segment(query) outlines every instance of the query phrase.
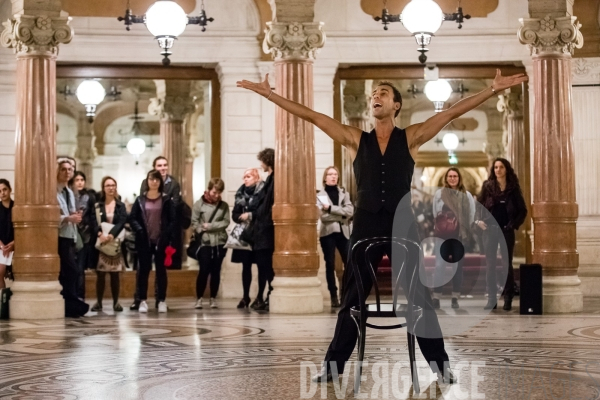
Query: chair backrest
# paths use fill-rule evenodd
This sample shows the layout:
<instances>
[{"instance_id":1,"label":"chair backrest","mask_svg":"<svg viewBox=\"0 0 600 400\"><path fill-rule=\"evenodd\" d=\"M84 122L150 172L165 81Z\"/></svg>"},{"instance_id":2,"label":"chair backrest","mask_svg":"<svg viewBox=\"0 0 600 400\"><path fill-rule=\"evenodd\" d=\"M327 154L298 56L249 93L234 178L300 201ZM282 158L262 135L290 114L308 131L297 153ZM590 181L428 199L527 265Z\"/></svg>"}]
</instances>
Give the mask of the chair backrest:
<instances>
[{"instance_id":1,"label":"chair backrest","mask_svg":"<svg viewBox=\"0 0 600 400\"><path fill-rule=\"evenodd\" d=\"M365 272L371 280L375 291L376 305L376 312L381 313L381 304L380 293L375 272L376 268L372 264L369 255L376 249L385 246L400 249L404 255L399 268L392 268L393 286L393 310L396 310L398 293L401 286L402 279L406 278L408 285L406 296L408 301L408 310L412 309L414 302L416 287L416 279L418 279L418 270L419 256L421 249L419 244L409 239L392 237L374 237L360 240L354 244L351 250L350 263L357 281L360 310L364 310L369 293L365 293L363 289L366 277ZM397 258L397 252L392 265L397 265L398 262ZM414 263L413 268L409 268L408 262ZM361 269L359 265L363 265L366 267ZM405 276L409 270L410 276Z\"/></svg>"}]
</instances>

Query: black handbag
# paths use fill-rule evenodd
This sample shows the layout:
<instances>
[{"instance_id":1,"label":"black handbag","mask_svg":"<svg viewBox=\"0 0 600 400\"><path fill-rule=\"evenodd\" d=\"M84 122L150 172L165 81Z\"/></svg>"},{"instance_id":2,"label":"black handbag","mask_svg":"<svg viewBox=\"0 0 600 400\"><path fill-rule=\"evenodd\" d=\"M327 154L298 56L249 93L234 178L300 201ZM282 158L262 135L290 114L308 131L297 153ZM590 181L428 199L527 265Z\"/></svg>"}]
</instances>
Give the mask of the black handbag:
<instances>
[{"instance_id":1,"label":"black handbag","mask_svg":"<svg viewBox=\"0 0 600 400\"><path fill-rule=\"evenodd\" d=\"M254 237L254 225L255 227L254 221L250 221L250 222L244 229L240 235L240 240L247 243L251 246L254 244L253 235Z\"/></svg>"},{"instance_id":2,"label":"black handbag","mask_svg":"<svg viewBox=\"0 0 600 400\"><path fill-rule=\"evenodd\" d=\"M201 246L201 239L204 232L194 233L186 251L187 256L196 260L198 260L198 252ZM209 219L208 223L211 223L215 216L221 204L221 201L219 201L211 215Z\"/></svg>"}]
</instances>

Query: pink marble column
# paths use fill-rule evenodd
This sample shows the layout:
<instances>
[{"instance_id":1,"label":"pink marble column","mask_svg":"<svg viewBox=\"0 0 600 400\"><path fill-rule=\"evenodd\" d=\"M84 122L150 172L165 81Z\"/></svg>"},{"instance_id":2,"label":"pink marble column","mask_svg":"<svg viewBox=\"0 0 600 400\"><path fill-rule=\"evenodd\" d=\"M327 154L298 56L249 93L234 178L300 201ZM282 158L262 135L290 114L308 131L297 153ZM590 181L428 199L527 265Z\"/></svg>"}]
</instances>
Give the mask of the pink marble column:
<instances>
[{"instance_id":1,"label":"pink marble column","mask_svg":"<svg viewBox=\"0 0 600 400\"><path fill-rule=\"evenodd\" d=\"M319 214L316 204L314 132L313 125L277 107L275 120L276 130L275 169L275 202L272 213L275 226L275 250L272 263L275 271L274 290L270 299L270 313L317 313L323 311L323 300L320 288L321 283L317 277L319 258L317 251L317 232L316 225ZM275 57L276 93L313 109L313 61L316 50L324 44L324 36L321 30L323 24L310 22L302 23L287 23L269 22L264 44Z\"/></svg>"},{"instance_id":2,"label":"pink marble column","mask_svg":"<svg viewBox=\"0 0 600 400\"><path fill-rule=\"evenodd\" d=\"M169 174L172 176L181 184L185 170L185 164L186 146L184 130L184 124L183 120L175 120L167 117L160 120L160 142L162 150L162 155L168 159L169 165Z\"/></svg>"},{"instance_id":3,"label":"pink marble column","mask_svg":"<svg viewBox=\"0 0 600 400\"><path fill-rule=\"evenodd\" d=\"M577 273L579 262L576 238L576 226L578 214L575 187L575 171L573 155L573 130L571 80L571 53L583 43L576 17L572 16L572 2L561 0L546 1L532 0L529 8L534 18L522 19L519 34L521 42L529 45L533 56L533 72L532 81L534 97L533 146L534 150L533 169L533 202L532 209L534 229L533 262L541 264L543 268L544 312L553 313L581 312L583 308L583 298ZM551 2L556 11L552 15L544 11Z\"/></svg>"},{"instance_id":4,"label":"pink marble column","mask_svg":"<svg viewBox=\"0 0 600 400\"><path fill-rule=\"evenodd\" d=\"M64 302L60 295L61 287L57 281L60 267L58 253L58 231L60 212L57 204L56 123L56 56L59 43L69 43L73 33L68 25L69 17L60 16L60 1L25 1L13 2L14 19L7 22L1 37L2 46L13 48L17 54L17 84L15 167L15 206L13 210L13 219L15 231L15 252L13 262L15 281L12 289L14 294L10 302L10 317L16 319L64 318Z\"/></svg>"}]
</instances>

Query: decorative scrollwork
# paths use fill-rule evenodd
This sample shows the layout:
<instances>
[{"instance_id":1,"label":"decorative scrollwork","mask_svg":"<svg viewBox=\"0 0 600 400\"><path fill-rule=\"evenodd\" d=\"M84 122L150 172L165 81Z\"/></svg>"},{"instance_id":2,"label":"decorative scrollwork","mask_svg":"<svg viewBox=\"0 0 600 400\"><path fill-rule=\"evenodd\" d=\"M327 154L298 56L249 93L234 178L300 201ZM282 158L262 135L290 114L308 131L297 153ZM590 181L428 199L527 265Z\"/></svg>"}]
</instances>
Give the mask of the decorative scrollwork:
<instances>
[{"instance_id":1,"label":"decorative scrollwork","mask_svg":"<svg viewBox=\"0 0 600 400\"><path fill-rule=\"evenodd\" d=\"M73 34L72 28L68 25L71 19L70 17L51 17L43 15L39 16L21 15L15 15L14 19L3 22L4 29L0 37L0 44L5 47L9 48L13 48L15 53L23 54L33 52L49 52L53 54L58 54L58 45L68 43L72 40Z\"/></svg>"},{"instance_id":2,"label":"decorative scrollwork","mask_svg":"<svg viewBox=\"0 0 600 400\"><path fill-rule=\"evenodd\" d=\"M271 22L267 23L268 29L265 30L265 38L263 44L263 50L267 53L271 53L274 59L314 59L319 49L323 47L326 38L322 28L324 23L284 23Z\"/></svg>"},{"instance_id":3,"label":"decorative scrollwork","mask_svg":"<svg viewBox=\"0 0 600 400\"><path fill-rule=\"evenodd\" d=\"M532 55L547 52L558 52L572 54L575 48L581 48L583 45L583 37L580 31L581 25L574 16L553 18L548 14L544 19L520 19L521 25L518 34L519 39L523 44L527 44L530 48Z\"/></svg>"}]
</instances>

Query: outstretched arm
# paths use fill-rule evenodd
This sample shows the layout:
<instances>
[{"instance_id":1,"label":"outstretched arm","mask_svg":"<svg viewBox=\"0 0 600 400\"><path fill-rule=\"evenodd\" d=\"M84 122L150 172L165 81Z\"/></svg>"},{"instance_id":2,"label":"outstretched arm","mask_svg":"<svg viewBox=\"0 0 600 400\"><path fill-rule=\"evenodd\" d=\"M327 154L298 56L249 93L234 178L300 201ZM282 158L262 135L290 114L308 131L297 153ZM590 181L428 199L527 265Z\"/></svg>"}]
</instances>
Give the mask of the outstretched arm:
<instances>
[{"instance_id":1,"label":"outstretched arm","mask_svg":"<svg viewBox=\"0 0 600 400\"><path fill-rule=\"evenodd\" d=\"M362 131L357 128L342 124L338 121L323 114L315 111L296 102L287 99L278 95L271 90L268 81L268 73L262 83L256 83L245 80L237 81L237 87L241 87L255 92L266 98L288 112L300 118L317 126L331 138L346 147L352 152L356 152Z\"/></svg>"},{"instance_id":2,"label":"outstretched arm","mask_svg":"<svg viewBox=\"0 0 600 400\"><path fill-rule=\"evenodd\" d=\"M453 120L474 109L496 94L506 89L527 81L528 77L523 74L519 74L511 76L503 77L499 69L497 69L497 73L492 86L477 94L466 98L458 102L448 109L439 113L422 123L409 126L406 130L411 154L415 155L419 147L433 138L449 123Z\"/></svg>"}]
</instances>

